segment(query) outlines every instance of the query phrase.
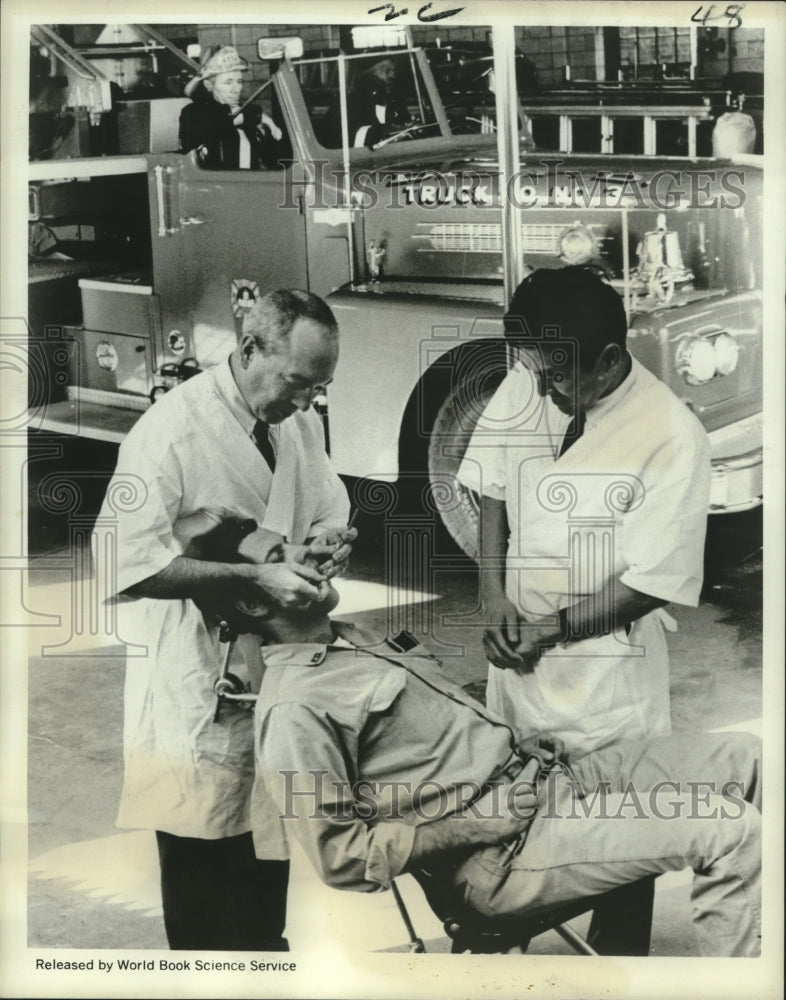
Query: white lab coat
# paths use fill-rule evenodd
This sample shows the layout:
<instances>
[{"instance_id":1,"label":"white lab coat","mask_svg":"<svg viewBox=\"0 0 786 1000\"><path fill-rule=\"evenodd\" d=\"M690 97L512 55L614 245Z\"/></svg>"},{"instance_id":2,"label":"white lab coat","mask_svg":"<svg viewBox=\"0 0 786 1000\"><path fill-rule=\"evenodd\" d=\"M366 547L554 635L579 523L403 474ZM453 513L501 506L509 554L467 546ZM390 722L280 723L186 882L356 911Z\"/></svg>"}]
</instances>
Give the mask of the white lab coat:
<instances>
[{"instance_id":1,"label":"white lab coat","mask_svg":"<svg viewBox=\"0 0 786 1000\"><path fill-rule=\"evenodd\" d=\"M701 586L710 476L709 441L700 423L665 385L634 360L630 374L616 390L589 410L583 436L558 458L569 419L550 400L538 397L533 376L520 364L512 369L482 415L458 473L461 482L478 492L505 502L510 529L506 568L506 593L526 621L537 621L594 594L612 577L643 593L688 605L697 605ZM489 666L488 706L516 725L524 736L543 729L561 737L576 756L621 739L648 738L670 732L668 658L662 624L672 620L659 610L634 622L628 636L624 627L605 635L549 650L530 674Z\"/></svg>"},{"instance_id":2,"label":"white lab coat","mask_svg":"<svg viewBox=\"0 0 786 1000\"><path fill-rule=\"evenodd\" d=\"M110 590L116 594L163 569L181 550L175 524L207 509L255 518L260 526L296 544L327 529L346 525L349 507L346 491L325 455L322 425L315 411L297 412L270 431L277 459L273 476L250 436L256 419L239 394L227 361L166 394L142 417L121 445L117 467L95 529L105 552L116 546L116 575ZM118 603L120 637L130 644L126 675L124 736L125 776L118 817L119 826L162 830L181 836L220 838L250 831L249 799L253 776L252 713L229 705L223 710L218 724L213 722L214 690L222 650L216 630L207 628L199 610L191 601L140 599ZM233 661L232 670L258 690L261 667L257 642L245 642L245 655Z\"/></svg>"}]
</instances>

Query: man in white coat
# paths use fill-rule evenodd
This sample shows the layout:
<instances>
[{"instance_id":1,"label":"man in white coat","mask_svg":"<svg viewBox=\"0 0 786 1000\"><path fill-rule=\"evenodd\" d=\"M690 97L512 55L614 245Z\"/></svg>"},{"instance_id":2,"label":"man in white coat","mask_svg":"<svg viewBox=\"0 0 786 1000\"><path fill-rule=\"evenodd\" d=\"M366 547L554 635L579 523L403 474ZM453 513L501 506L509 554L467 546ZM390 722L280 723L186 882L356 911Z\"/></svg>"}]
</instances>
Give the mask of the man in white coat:
<instances>
[{"instance_id":1,"label":"man in white coat","mask_svg":"<svg viewBox=\"0 0 786 1000\"><path fill-rule=\"evenodd\" d=\"M346 530L349 505L346 491L325 455L323 428L311 400L332 378L338 356L338 330L331 310L321 299L302 291L280 290L264 296L246 318L238 346L227 360L165 395L143 415L121 445L117 468L98 522L116 531L117 573L113 589L119 597L121 637L142 646L143 656L129 656L126 681L124 737L125 777L118 819L119 826L156 830L159 850L165 925L172 949L283 950L288 866L286 861L257 861L252 844L249 799L253 776L252 719L248 712L225 711L215 719L214 685L222 652L217 626L199 610L219 592L252 601L271 597L284 606L301 606L322 596L326 583L318 563L338 571L348 556L355 532ZM204 518L254 520L268 543L279 542L285 559L275 564L197 560L187 555L188 523ZM239 642L231 668L249 690L258 690L262 670L257 648ZM136 483L142 495L137 503L116 503L125 483Z\"/></svg>"},{"instance_id":2,"label":"man in white coat","mask_svg":"<svg viewBox=\"0 0 786 1000\"><path fill-rule=\"evenodd\" d=\"M480 596L484 611L484 644L490 663L488 704L526 735L546 730L561 738L575 758L623 739L652 738L670 733L668 658L663 632L665 603L697 604L700 594L710 479L709 442L701 424L672 391L631 357L626 346L627 324L622 302L615 290L588 268L571 267L535 272L518 287L505 318L506 335L520 356L481 416L459 471L460 480L481 495Z\"/></svg>"},{"instance_id":3,"label":"man in white coat","mask_svg":"<svg viewBox=\"0 0 786 1000\"><path fill-rule=\"evenodd\" d=\"M562 739L573 760L623 740L647 741L670 733L669 667L664 628L676 627L662 607L670 601L696 606L700 595L710 480L709 442L701 424L672 391L631 357L626 347L627 323L622 301L614 289L588 268L570 267L533 272L517 289L505 318L506 337L517 347L519 358L482 414L458 473L462 482L481 495L480 554L480 599L484 616L484 645L489 661L488 704L525 737L544 730ZM631 887L631 917L620 924L619 915L596 912L589 934L599 952L642 954L648 952L652 887Z\"/></svg>"}]
</instances>

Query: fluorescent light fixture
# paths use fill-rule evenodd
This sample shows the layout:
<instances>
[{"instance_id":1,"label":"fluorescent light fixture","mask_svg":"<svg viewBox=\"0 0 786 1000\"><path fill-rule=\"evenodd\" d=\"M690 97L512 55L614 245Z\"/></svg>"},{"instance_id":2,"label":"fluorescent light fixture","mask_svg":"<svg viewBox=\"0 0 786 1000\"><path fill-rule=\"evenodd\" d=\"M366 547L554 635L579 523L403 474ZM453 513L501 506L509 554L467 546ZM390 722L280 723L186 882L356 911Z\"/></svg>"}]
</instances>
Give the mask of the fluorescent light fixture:
<instances>
[{"instance_id":1,"label":"fluorescent light fixture","mask_svg":"<svg viewBox=\"0 0 786 1000\"><path fill-rule=\"evenodd\" d=\"M385 47L407 47L408 42L406 30L403 26L384 25L380 26L359 26L352 28L352 38L355 49L361 49Z\"/></svg>"}]
</instances>

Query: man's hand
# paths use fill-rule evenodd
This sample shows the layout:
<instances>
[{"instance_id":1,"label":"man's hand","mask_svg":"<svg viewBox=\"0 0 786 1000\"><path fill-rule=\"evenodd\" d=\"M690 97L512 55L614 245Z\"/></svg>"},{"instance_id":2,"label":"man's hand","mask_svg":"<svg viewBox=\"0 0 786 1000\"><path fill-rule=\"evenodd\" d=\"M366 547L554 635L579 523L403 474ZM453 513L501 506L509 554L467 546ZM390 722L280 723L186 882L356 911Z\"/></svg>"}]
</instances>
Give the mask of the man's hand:
<instances>
[{"instance_id":1,"label":"man's hand","mask_svg":"<svg viewBox=\"0 0 786 1000\"><path fill-rule=\"evenodd\" d=\"M555 761L567 761L567 756L564 741L546 732L533 734L518 744L518 750L525 754L532 753L538 755L546 764Z\"/></svg>"},{"instance_id":2,"label":"man's hand","mask_svg":"<svg viewBox=\"0 0 786 1000\"><path fill-rule=\"evenodd\" d=\"M413 871L434 857L441 859L451 852L477 847L500 844L520 834L529 827L537 807L536 781L540 765L538 760L533 759L528 762L514 783L495 787L460 814L450 815L416 826L412 850L404 871Z\"/></svg>"},{"instance_id":3,"label":"man's hand","mask_svg":"<svg viewBox=\"0 0 786 1000\"><path fill-rule=\"evenodd\" d=\"M479 825L476 834L476 842L491 845L501 843L519 834L528 828L537 809L537 796L536 783L541 761L533 758L529 760L513 783L493 788L472 806L472 813L479 817L473 821Z\"/></svg>"},{"instance_id":4,"label":"man's hand","mask_svg":"<svg viewBox=\"0 0 786 1000\"><path fill-rule=\"evenodd\" d=\"M481 595L481 606L484 626L483 641L484 650L489 661L497 667L519 669L524 663L516 649L520 642L519 615L515 606L502 591L497 593L486 593Z\"/></svg>"},{"instance_id":5,"label":"man's hand","mask_svg":"<svg viewBox=\"0 0 786 1000\"><path fill-rule=\"evenodd\" d=\"M283 561L271 563L243 565L243 575L253 590L254 596L262 599L269 598L286 608L302 608L314 601L319 601L324 597L326 586L324 576L315 568L307 563L299 563L295 561Z\"/></svg>"},{"instance_id":6,"label":"man's hand","mask_svg":"<svg viewBox=\"0 0 786 1000\"><path fill-rule=\"evenodd\" d=\"M281 140L283 135L282 131L266 113L262 112L260 123L258 128L262 135L264 136L266 129L272 137L277 142Z\"/></svg>"},{"instance_id":7,"label":"man's hand","mask_svg":"<svg viewBox=\"0 0 786 1000\"><path fill-rule=\"evenodd\" d=\"M561 632L558 626L541 626L529 624L522 624L519 633L520 637L515 652L520 659L518 666L519 671L527 673L532 672L545 651L556 644L561 639Z\"/></svg>"},{"instance_id":8,"label":"man's hand","mask_svg":"<svg viewBox=\"0 0 786 1000\"><path fill-rule=\"evenodd\" d=\"M312 541L306 548L306 557L309 562L313 563L326 579L330 579L346 570L352 549L352 544L357 537L357 528L344 528L327 531Z\"/></svg>"}]
</instances>

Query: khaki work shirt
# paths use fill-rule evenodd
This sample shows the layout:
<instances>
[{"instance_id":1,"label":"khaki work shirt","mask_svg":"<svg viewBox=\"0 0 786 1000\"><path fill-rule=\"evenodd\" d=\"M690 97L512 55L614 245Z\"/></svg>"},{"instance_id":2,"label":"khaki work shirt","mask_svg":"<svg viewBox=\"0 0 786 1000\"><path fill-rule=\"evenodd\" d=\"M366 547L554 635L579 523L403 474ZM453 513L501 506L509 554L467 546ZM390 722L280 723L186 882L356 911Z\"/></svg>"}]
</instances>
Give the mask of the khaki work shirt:
<instances>
[{"instance_id":1,"label":"khaki work shirt","mask_svg":"<svg viewBox=\"0 0 786 1000\"><path fill-rule=\"evenodd\" d=\"M510 727L448 679L437 660L420 644L403 653L390 642L374 639L347 623L333 623L341 645L300 644L264 647L266 669L256 711L257 790L266 815L281 814L287 831L300 842L321 879L333 887L367 892L387 888L409 861L416 825L460 811L515 758L515 739Z\"/></svg>"}]
</instances>

